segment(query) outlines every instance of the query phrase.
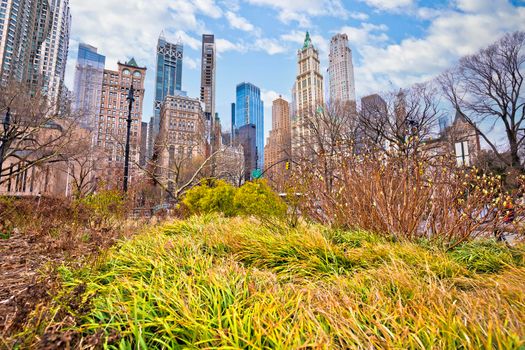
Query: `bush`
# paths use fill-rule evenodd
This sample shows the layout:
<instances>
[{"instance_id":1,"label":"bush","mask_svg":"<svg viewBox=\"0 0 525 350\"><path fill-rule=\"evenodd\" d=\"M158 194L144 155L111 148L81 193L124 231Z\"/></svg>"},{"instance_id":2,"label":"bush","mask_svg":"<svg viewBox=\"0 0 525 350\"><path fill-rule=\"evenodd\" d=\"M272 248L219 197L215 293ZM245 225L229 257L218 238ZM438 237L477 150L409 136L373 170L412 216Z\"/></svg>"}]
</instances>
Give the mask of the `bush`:
<instances>
[{"instance_id":1,"label":"bush","mask_svg":"<svg viewBox=\"0 0 525 350\"><path fill-rule=\"evenodd\" d=\"M264 181L260 181L248 182L238 189L221 180L208 180L202 184L188 191L183 200L184 205L188 208L191 214L223 213L226 216L235 216L239 215L250 216L252 215L260 218L277 217L284 217L287 209L285 204L271 189Z\"/></svg>"},{"instance_id":2,"label":"bush","mask_svg":"<svg viewBox=\"0 0 525 350\"><path fill-rule=\"evenodd\" d=\"M248 182L238 189L234 198L234 205L240 215L264 217L284 217L286 214L287 208L285 204L277 194L269 187L265 181L261 180L257 180L252 182Z\"/></svg>"},{"instance_id":3,"label":"bush","mask_svg":"<svg viewBox=\"0 0 525 350\"><path fill-rule=\"evenodd\" d=\"M188 191L185 196L183 202L192 214L217 213L222 213L227 216L237 215L233 204L233 200L236 190L233 186L221 180L210 180Z\"/></svg>"}]
</instances>

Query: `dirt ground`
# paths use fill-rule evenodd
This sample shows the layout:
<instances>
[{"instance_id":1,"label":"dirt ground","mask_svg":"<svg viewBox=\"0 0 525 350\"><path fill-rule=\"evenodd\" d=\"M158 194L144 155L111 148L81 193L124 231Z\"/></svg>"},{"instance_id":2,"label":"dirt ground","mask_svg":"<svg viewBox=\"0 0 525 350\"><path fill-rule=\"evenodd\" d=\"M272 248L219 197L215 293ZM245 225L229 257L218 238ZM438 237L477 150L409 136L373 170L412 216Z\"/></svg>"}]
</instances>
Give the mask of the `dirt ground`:
<instances>
[{"instance_id":1,"label":"dirt ground","mask_svg":"<svg viewBox=\"0 0 525 350\"><path fill-rule=\"evenodd\" d=\"M108 248L118 241L118 235L113 232L102 232L96 231L88 231L87 239L79 240L78 235L67 237L52 237L48 235L39 235L27 233L14 233L9 239L0 239L0 339L5 339L23 329L29 319L31 312L37 308L39 304L49 301L53 290L56 285L56 267L65 262L79 264L84 259L96 256L100 251ZM5 345L0 342L0 349Z\"/></svg>"},{"instance_id":2,"label":"dirt ground","mask_svg":"<svg viewBox=\"0 0 525 350\"><path fill-rule=\"evenodd\" d=\"M4 335L20 327L37 303L48 297L47 292L52 282L50 277L46 277L40 271L48 262L57 262L61 261L59 250L51 249L50 244L34 236L16 233L8 239L0 239L0 334Z\"/></svg>"}]
</instances>

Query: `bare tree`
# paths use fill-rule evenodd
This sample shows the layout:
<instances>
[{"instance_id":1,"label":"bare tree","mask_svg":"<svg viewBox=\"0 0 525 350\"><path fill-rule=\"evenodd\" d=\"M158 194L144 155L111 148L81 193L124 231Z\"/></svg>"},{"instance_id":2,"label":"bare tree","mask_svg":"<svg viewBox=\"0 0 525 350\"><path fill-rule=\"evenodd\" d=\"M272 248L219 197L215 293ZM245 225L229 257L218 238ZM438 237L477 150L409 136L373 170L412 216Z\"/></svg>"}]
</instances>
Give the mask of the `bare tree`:
<instances>
[{"instance_id":1,"label":"bare tree","mask_svg":"<svg viewBox=\"0 0 525 350\"><path fill-rule=\"evenodd\" d=\"M81 128L76 128L70 142L67 147L59 156L59 159L68 164L65 168L71 181L71 190L74 197L80 198L93 193L97 190L98 181L97 172L99 168L107 156L104 152L96 147L92 141L92 132Z\"/></svg>"},{"instance_id":2,"label":"bare tree","mask_svg":"<svg viewBox=\"0 0 525 350\"><path fill-rule=\"evenodd\" d=\"M404 154L418 151L425 141L436 134L439 118L444 114L443 110L439 107L440 103L437 87L431 83L421 83L394 93L387 94L384 100L376 94L363 99L359 118L360 142L364 144L364 148L380 150L395 149Z\"/></svg>"},{"instance_id":3,"label":"bare tree","mask_svg":"<svg viewBox=\"0 0 525 350\"><path fill-rule=\"evenodd\" d=\"M467 56L461 59L456 67L442 74L439 79L444 93L455 109L474 127L500 160L508 166L524 171L520 153L525 143L525 96L522 91L525 56L525 32L520 31L507 34L495 43L473 55ZM508 144L508 149L500 149L491 134L496 126L503 126ZM510 152L510 157L505 157L506 151Z\"/></svg>"},{"instance_id":4,"label":"bare tree","mask_svg":"<svg viewBox=\"0 0 525 350\"><path fill-rule=\"evenodd\" d=\"M296 144L293 154L293 162L299 164L299 171L304 172L313 172L316 176L324 178L325 189L328 193L332 190L336 166L345 155L352 151L352 143L355 137L355 130L357 121L357 117L353 111L348 105L337 103L332 103L308 112L302 118L301 123L302 131L294 135L295 140L292 142Z\"/></svg>"},{"instance_id":5,"label":"bare tree","mask_svg":"<svg viewBox=\"0 0 525 350\"><path fill-rule=\"evenodd\" d=\"M245 178L246 169L244 155L244 151L241 145L235 146L222 146L221 152L217 154L216 159L215 178L222 179L236 186L241 186Z\"/></svg>"},{"instance_id":6,"label":"bare tree","mask_svg":"<svg viewBox=\"0 0 525 350\"><path fill-rule=\"evenodd\" d=\"M9 110L10 118L9 125L4 126L0 157L2 168L0 172L0 185L7 183L9 179L25 172L32 167L51 162L58 162L64 160L61 156L68 147L72 131L75 125L75 118L67 111L61 108L61 113L57 113L55 106L49 104L49 102L41 92L33 92L24 84L12 82L2 88L0 94L0 113L2 121Z\"/></svg>"}]
</instances>

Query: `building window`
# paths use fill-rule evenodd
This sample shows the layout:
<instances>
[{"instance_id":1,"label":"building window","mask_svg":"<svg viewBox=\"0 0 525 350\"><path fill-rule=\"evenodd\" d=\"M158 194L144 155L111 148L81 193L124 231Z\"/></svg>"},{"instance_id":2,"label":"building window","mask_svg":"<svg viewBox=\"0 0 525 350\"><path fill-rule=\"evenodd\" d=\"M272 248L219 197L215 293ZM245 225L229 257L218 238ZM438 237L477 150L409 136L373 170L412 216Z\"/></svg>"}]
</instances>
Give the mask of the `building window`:
<instances>
[{"instance_id":1,"label":"building window","mask_svg":"<svg viewBox=\"0 0 525 350\"><path fill-rule=\"evenodd\" d=\"M463 142L459 142L455 143L455 149L456 161L458 166L470 166L470 156L468 144L468 141L461 141Z\"/></svg>"}]
</instances>

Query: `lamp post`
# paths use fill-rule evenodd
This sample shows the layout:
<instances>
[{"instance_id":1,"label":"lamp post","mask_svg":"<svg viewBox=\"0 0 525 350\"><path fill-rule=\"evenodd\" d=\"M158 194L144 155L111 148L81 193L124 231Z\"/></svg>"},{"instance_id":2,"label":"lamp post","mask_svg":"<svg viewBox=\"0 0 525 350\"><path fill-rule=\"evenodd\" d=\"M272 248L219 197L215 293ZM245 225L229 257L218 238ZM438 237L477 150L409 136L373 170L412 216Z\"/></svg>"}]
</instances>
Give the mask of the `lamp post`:
<instances>
[{"instance_id":1,"label":"lamp post","mask_svg":"<svg viewBox=\"0 0 525 350\"><path fill-rule=\"evenodd\" d=\"M10 109L8 106L7 111L5 117L2 124L3 124L3 128L2 143L0 146L0 178L1 180L3 162L5 149L7 148L7 141L8 133L10 125L10 120L11 116L10 113Z\"/></svg>"},{"instance_id":2,"label":"lamp post","mask_svg":"<svg viewBox=\"0 0 525 350\"><path fill-rule=\"evenodd\" d=\"M129 168L129 164L130 142L130 136L132 119L131 117L133 102L135 101L134 96L134 92L133 83L132 81L129 91L127 99L129 103L129 106L127 122L127 130L125 150L124 178L123 186L123 190L126 194L128 190Z\"/></svg>"}]
</instances>

